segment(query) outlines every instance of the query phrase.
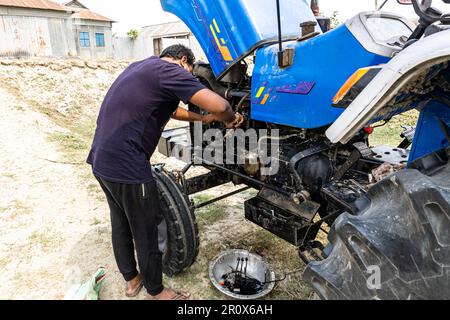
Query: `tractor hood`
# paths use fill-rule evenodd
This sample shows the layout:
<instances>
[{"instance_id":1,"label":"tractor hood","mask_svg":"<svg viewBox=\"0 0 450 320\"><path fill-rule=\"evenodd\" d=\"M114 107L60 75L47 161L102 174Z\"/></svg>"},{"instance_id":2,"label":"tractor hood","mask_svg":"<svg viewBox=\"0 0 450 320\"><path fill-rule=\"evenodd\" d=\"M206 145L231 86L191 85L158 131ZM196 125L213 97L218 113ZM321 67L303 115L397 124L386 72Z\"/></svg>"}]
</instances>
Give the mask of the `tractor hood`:
<instances>
[{"instance_id":1,"label":"tractor hood","mask_svg":"<svg viewBox=\"0 0 450 320\"><path fill-rule=\"evenodd\" d=\"M188 26L199 42L203 49L216 76L220 78L236 62L240 60L262 45L276 41L278 36L276 4L276 0L161 0L163 9L176 15ZM310 0L280 0L282 27L282 34L284 38L297 37L300 33L300 23L308 21L316 21L309 4ZM320 31L318 26L316 31Z\"/></svg>"}]
</instances>

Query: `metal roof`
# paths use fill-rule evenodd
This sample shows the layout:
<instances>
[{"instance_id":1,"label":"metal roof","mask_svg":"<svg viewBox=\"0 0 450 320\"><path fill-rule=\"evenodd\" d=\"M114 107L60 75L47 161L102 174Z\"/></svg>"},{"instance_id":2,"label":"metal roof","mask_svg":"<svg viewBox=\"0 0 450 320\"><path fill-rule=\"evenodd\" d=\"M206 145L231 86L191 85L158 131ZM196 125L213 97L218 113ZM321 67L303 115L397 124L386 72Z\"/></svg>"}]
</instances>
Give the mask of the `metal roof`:
<instances>
[{"instance_id":1,"label":"metal roof","mask_svg":"<svg viewBox=\"0 0 450 320\"><path fill-rule=\"evenodd\" d=\"M64 5L69 7L73 7L80 8L89 9L86 6L77 0L71 0L73 1L64 2Z\"/></svg>"},{"instance_id":2,"label":"metal roof","mask_svg":"<svg viewBox=\"0 0 450 320\"><path fill-rule=\"evenodd\" d=\"M154 38L160 38L178 36L182 36L189 35L191 32L189 28L181 21L177 21L175 22L164 23L162 24L145 26L141 32Z\"/></svg>"},{"instance_id":3,"label":"metal roof","mask_svg":"<svg viewBox=\"0 0 450 320\"><path fill-rule=\"evenodd\" d=\"M113 20L101 15L87 9L61 5L55 2L47 0L0 0L0 6L16 7L37 9L59 11L70 12L74 12L72 18L89 20L111 22L115 22ZM70 2L66 4L70 4Z\"/></svg>"},{"instance_id":4,"label":"metal roof","mask_svg":"<svg viewBox=\"0 0 450 320\"><path fill-rule=\"evenodd\" d=\"M96 13L87 9L72 9L76 12L72 15L72 18L78 19L93 20L97 21L116 22L111 19Z\"/></svg>"},{"instance_id":5,"label":"metal roof","mask_svg":"<svg viewBox=\"0 0 450 320\"><path fill-rule=\"evenodd\" d=\"M18 7L27 8L58 11L71 11L70 9L59 4L55 2L47 0L0 0L0 6Z\"/></svg>"}]
</instances>

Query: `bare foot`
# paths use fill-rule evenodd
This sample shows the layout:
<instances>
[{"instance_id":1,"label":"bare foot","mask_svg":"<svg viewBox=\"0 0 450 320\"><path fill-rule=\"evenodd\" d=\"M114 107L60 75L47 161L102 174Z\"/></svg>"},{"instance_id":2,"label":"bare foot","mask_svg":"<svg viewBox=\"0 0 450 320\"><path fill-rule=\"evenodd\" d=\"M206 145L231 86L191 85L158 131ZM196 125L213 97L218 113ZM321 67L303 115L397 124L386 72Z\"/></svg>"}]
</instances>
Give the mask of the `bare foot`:
<instances>
[{"instance_id":1,"label":"bare foot","mask_svg":"<svg viewBox=\"0 0 450 320\"><path fill-rule=\"evenodd\" d=\"M187 293L181 293L177 292L172 289L168 288L165 288L159 295L155 296L153 296L149 294L147 294L147 300L192 300L192 298L191 294Z\"/></svg>"},{"instance_id":2,"label":"bare foot","mask_svg":"<svg viewBox=\"0 0 450 320\"><path fill-rule=\"evenodd\" d=\"M143 282L139 273L135 278L130 281L129 280L126 284L126 296L132 298L132 297L136 297L139 293L143 286Z\"/></svg>"}]
</instances>

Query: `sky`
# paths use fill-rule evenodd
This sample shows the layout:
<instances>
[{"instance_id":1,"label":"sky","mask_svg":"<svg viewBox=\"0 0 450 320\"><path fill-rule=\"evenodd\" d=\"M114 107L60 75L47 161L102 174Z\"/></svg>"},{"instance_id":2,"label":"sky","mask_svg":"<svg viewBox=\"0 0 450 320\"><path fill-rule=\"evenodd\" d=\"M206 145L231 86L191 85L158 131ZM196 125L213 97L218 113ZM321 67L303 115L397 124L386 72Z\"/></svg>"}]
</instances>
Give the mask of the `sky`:
<instances>
[{"instance_id":1,"label":"sky","mask_svg":"<svg viewBox=\"0 0 450 320\"><path fill-rule=\"evenodd\" d=\"M162 10L159 0L79 0L89 9L119 22L113 25L113 32L122 35L131 29L139 29L145 26L167 22L178 21L177 17ZM339 19L343 22L360 12L372 10L375 8L375 0L320 0L320 6L321 10L325 15L330 16L334 11L338 12ZM414 17L415 15L412 6L401 5L397 4L396 0L390 0L382 11L387 11L399 13L408 17ZM450 12L450 5L444 5L441 0L434 0L434 6L443 9L447 8L446 12ZM67 0L57 0L60 2L67 2ZM378 0L380 4L384 0ZM252 0L256 2L262 0ZM274 0L264 0L267 1L276 1Z\"/></svg>"}]
</instances>

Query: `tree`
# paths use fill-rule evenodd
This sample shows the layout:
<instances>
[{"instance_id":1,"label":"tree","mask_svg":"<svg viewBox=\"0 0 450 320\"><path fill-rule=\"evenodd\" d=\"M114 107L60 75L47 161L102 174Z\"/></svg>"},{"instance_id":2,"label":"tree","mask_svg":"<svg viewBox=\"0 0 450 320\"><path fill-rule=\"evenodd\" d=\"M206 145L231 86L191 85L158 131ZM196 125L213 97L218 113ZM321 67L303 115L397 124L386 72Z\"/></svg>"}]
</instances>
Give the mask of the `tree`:
<instances>
[{"instance_id":1,"label":"tree","mask_svg":"<svg viewBox=\"0 0 450 320\"><path fill-rule=\"evenodd\" d=\"M133 40L134 40L138 37L139 33L139 31L135 29L132 29L127 32L127 36Z\"/></svg>"},{"instance_id":2,"label":"tree","mask_svg":"<svg viewBox=\"0 0 450 320\"><path fill-rule=\"evenodd\" d=\"M339 18L339 14L338 11L334 11L331 17L330 16L331 24L331 28L333 29L337 27L341 24L341 22Z\"/></svg>"}]
</instances>

